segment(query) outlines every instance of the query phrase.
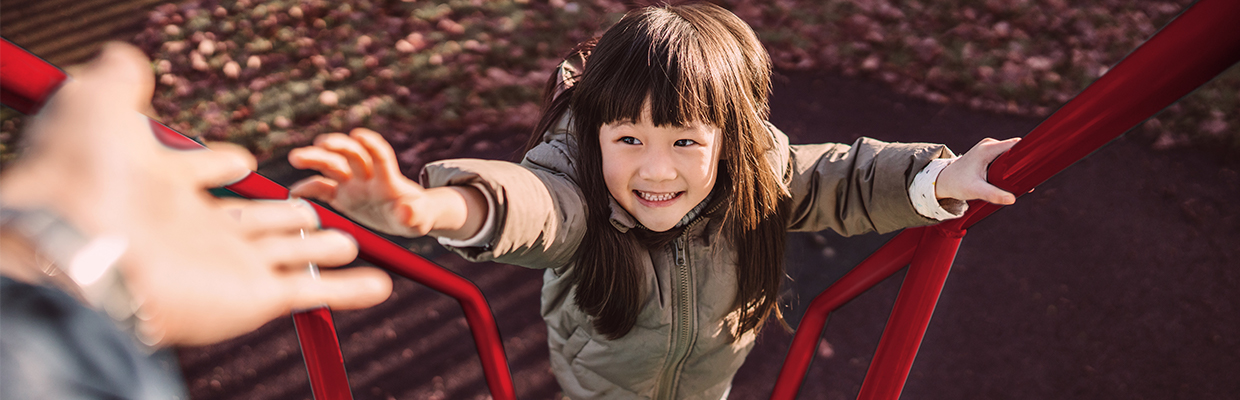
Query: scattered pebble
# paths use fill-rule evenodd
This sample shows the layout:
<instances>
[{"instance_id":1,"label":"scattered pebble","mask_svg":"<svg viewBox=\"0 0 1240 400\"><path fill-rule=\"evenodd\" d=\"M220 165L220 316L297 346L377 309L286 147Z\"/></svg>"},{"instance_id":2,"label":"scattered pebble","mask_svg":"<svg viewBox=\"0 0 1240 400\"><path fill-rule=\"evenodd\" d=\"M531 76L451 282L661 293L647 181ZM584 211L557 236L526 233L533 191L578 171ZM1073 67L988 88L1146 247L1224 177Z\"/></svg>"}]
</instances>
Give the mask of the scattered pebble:
<instances>
[{"instance_id":1,"label":"scattered pebble","mask_svg":"<svg viewBox=\"0 0 1240 400\"><path fill-rule=\"evenodd\" d=\"M238 78L240 74L240 67L238 63L234 61L229 61L223 66L222 71L227 77L234 79Z\"/></svg>"},{"instance_id":2,"label":"scattered pebble","mask_svg":"<svg viewBox=\"0 0 1240 400\"><path fill-rule=\"evenodd\" d=\"M320 104L330 107L333 107L337 105L339 99L336 93L330 90L328 91L323 91L319 96L319 100Z\"/></svg>"}]
</instances>

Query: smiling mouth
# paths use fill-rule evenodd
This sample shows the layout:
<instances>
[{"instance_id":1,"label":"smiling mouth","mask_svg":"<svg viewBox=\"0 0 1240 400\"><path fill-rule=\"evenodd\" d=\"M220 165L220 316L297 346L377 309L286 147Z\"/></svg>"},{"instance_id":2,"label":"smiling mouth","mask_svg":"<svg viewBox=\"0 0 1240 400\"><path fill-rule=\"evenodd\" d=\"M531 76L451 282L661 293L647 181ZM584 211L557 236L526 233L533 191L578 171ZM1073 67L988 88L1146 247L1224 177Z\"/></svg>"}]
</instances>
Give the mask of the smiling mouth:
<instances>
[{"instance_id":1,"label":"smiling mouth","mask_svg":"<svg viewBox=\"0 0 1240 400\"><path fill-rule=\"evenodd\" d=\"M633 190L634 194L641 199L653 203L663 203L680 197L685 192L670 192L664 193L648 192Z\"/></svg>"}]
</instances>

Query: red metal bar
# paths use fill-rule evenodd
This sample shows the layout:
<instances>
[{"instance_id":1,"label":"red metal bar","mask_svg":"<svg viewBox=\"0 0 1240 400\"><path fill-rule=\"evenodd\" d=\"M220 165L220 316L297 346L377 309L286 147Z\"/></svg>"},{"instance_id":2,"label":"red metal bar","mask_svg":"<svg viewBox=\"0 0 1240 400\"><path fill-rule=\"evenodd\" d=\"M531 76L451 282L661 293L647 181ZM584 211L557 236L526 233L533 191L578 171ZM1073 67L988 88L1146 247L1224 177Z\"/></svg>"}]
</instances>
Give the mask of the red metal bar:
<instances>
[{"instance_id":1,"label":"red metal bar","mask_svg":"<svg viewBox=\"0 0 1240 400\"><path fill-rule=\"evenodd\" d=\"M965 231L957 229L947 228L940 224L926 230L917 248L885 329L860 391L858 398L866 400L875 399L898 399L914 360Z\"/></svg>"},{"instance_id":2,"label":"red metal bar","mask_svg":"<svg viewBox=\"0 0 1240 400\"><path fill-rule=\"evenodd\" d=\"M24 114L31 114L41 108L44 103L67 78L66 73L50 63L20 48L5 38L0 38L0 70L6 71L0 86L0 102Z\"/></svg>"},{"instance_id":3,"label":"red metal bar","mask_svg":"<svg viewBox=\"0 0 1240 400\"><path fill-rule=\"evenodd\" d=\"M911 228L903 231L814 299L800 322L771 396L772 399L790 400L795 398L800 388L821 336L828 314L901 269L911 261L916 244L920 242L926 228Z\"/></svg>"},{"instance_id":4,"label":"red metal bar","mask_svg":"<svg viewBox=\"0 0 1240 400\"><path fill-rule=\"evenodd\" d=\"M1240 29L1234 29L1235 21L1240 20L1240 0L1200 0L1028 134L1021 142L991 165L988 178L992 183L1019 196L1186 95L1240 61ZM825 296L833 291L833 286L813 301L799 328L772 395L772 399L788 400L794 398L802 382L827 314L841 304L836 296ZM982 202L971 202L966 216L952 222L952 228L967 229L1000 207ZM919 336L892 340L899 342L918 342L912 346L902 343L910 363L920 342ZM880 359L877 355L869 371L882 371L891 366L888 359ZM893 240L874 253L894 253L888 247L903 246ZM868 260L853 270L879 268ZM887 381L881 384L903 387L903 378L897 382ZM882 394L893 400L899 396L899 390Z\"/></svg>"},{"instance_id":5,"label":"red metal bar","mask_svg":"<svg viewBox=\"0 0 1240 400\"><path fill-rule=\"evenodd\" d=\"M293 319L312 388L313 397L318 400L352 400L343 358L340 348L330 309L325 306L311 310L293 313Z\"/></svg>"},{"instance_id":6,"label":"red metal bar","mask_svg":"<svg viewBox=\"0 0 1240 400\"><path fill-rule=\"evenodd\" d=\"M1240 30L1236 27L1240 18L1240 0L1200 0L1180 15L1024 137L1021 142L991 165L988 178L991 183L1013 193L1023 194L1206 83L1240 61ZM971 205L962 227L967 229L1000 207L981 202Z\"/></svg>"},{"instance_id":7,"label":"red metal bar","mask_svg":"<svg viewBox=\"0 0 1240 400\"><path fill-rule=\"evenodd\" d=\"M359 243L359 257L377 266L418 282L454 298L461 304L482 362L484 374L493 398L505 400L515 399L515 392L496 322L480 289L470 281L420 257L406 249L386 240L363 227L314 203L313 205L323 228L338 229L353 236ZM0 88L29 88L5 92L4 104L27 114L34 113L59 85L31 85L32 81L47 80L50 64L31 55L23 49L5 39L0 46ZM264 199L288 199L288 189L256 173L252 173L240 181L225 187L245 197ZM179 149L201 148L200 144L152 119L151 127L156 137L166 145ZM334 333L313 332L315 343L332 344L320 346L314 358L323 362L333 361L332 351L339 354L339 345ZM312 374L312 385L321 385L329 392L348 391L348 381L337 379L316 383ZM330 314L318 317L330 322ZM16 59L34 61L9 62Z\"/></svg>"}]
</instances>

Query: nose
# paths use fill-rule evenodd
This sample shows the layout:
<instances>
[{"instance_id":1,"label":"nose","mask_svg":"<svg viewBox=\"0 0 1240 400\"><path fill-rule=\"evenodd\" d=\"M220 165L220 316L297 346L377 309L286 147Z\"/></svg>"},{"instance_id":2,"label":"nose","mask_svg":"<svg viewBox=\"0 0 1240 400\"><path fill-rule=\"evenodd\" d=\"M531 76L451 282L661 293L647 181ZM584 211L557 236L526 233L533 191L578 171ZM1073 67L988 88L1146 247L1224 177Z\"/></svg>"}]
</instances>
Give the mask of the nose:
<instances>
[{"instance_id":1,"label":"nose","mask_svg":"<svg viewBox=\"0 0 1240 400\"><path fill-rule=\"evenodd\" d=\"M666 181L675 179L677 175L675 166L670 154L665 151L651 151L648 155L641 160L641 164L638 168L638 175L641 179L654 182Z\"/></svg>"}]
</instances>

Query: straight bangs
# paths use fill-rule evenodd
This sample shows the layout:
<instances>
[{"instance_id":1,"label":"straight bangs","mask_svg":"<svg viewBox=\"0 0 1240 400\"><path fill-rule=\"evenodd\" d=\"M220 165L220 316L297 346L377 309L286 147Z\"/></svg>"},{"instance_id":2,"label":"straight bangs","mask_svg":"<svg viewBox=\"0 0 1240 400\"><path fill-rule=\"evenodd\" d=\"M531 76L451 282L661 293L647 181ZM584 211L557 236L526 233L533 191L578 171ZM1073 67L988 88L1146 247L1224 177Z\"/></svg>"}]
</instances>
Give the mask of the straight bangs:
<instances>
[{"instance_id":1,"label":"straight bangs","mask_svg":"<svg viewBox=\"0 0 1240 400\"><path fill-rule=\"evenodd\" d=\"M595 115L576 115L595 127L610 123L639 120L648 101L654 126L686 126L697 123L710 125L735 132L740 112L750 111L736 100L750 98L739 80L727 78L741 75L736 64L728 61L742 60L743 55L739 47L724 39L730 34L710 24L695 24L697 10L654 8L626 16L600 39L577 89L573 110L578 113L584 110Z\"/></svg>"}]
</instances>

